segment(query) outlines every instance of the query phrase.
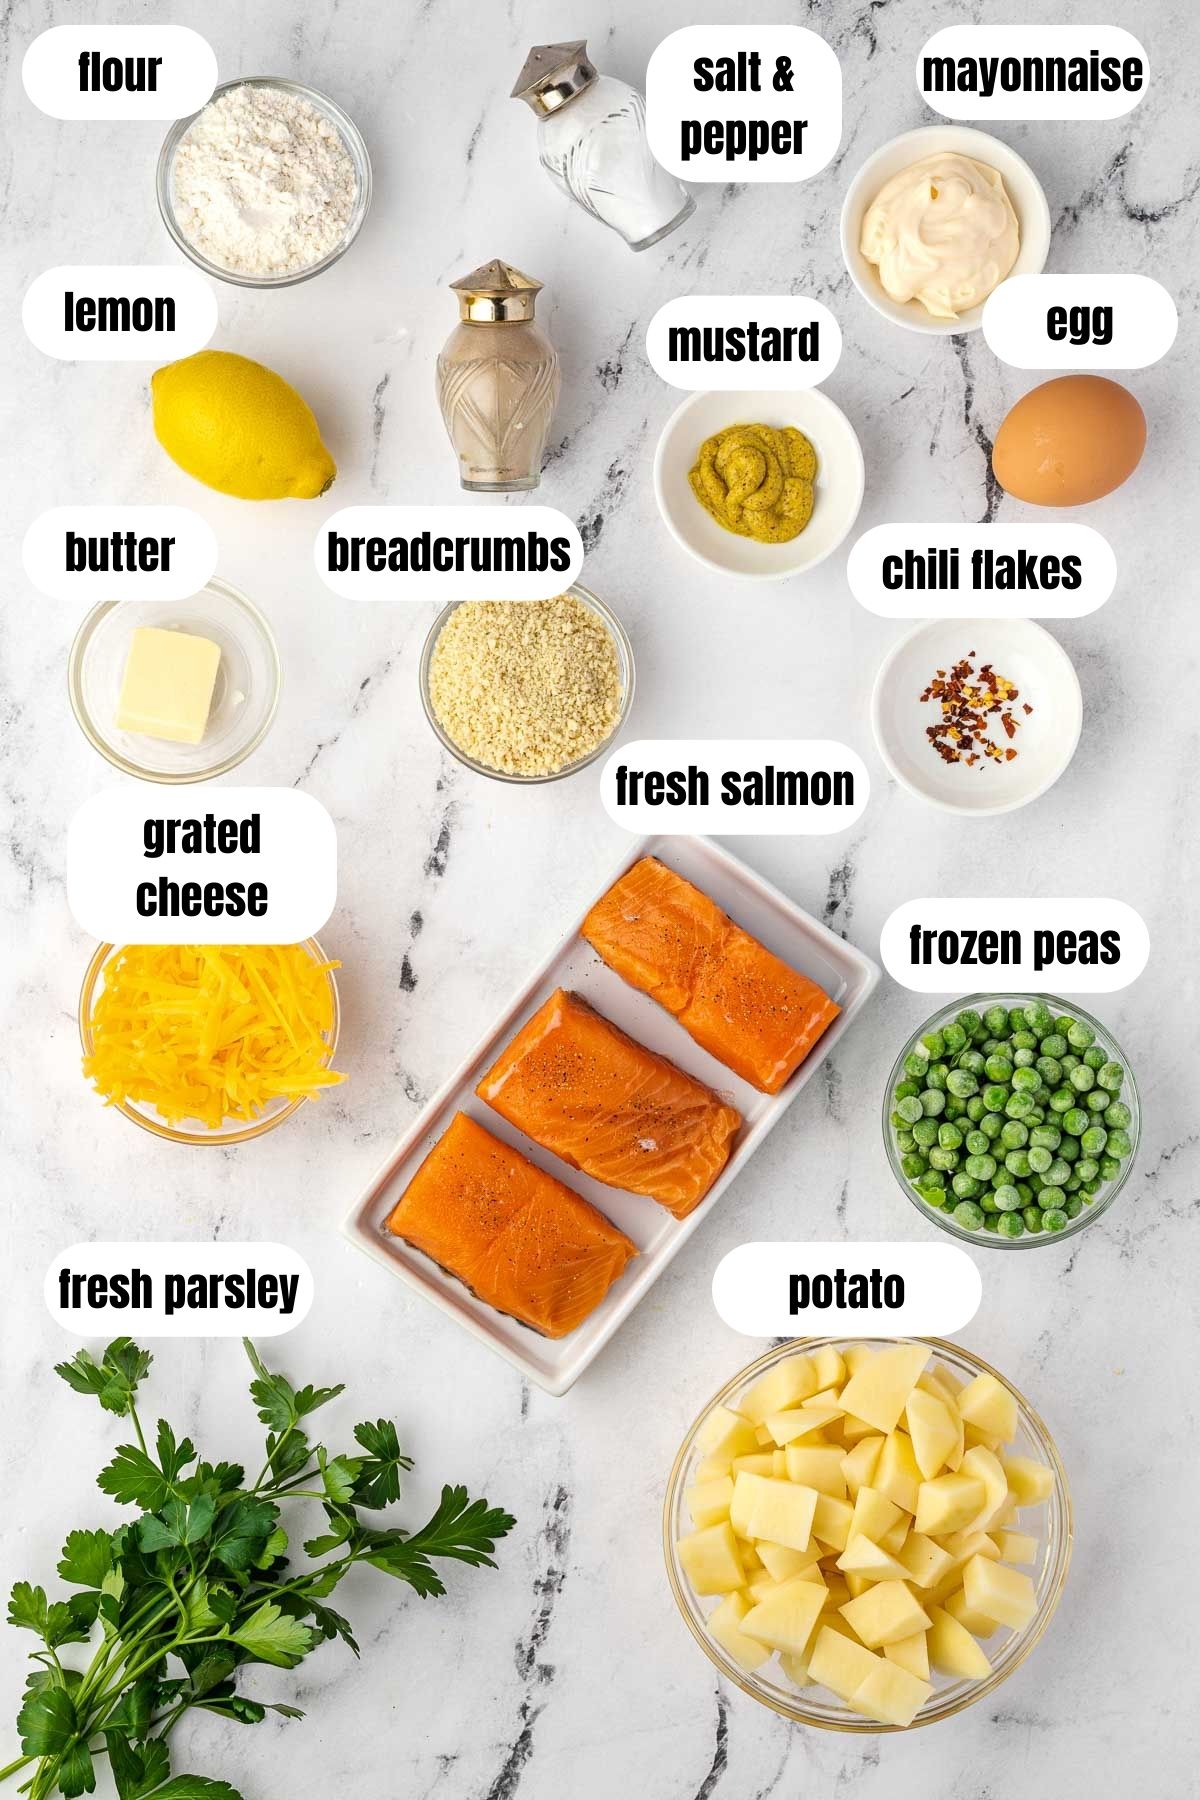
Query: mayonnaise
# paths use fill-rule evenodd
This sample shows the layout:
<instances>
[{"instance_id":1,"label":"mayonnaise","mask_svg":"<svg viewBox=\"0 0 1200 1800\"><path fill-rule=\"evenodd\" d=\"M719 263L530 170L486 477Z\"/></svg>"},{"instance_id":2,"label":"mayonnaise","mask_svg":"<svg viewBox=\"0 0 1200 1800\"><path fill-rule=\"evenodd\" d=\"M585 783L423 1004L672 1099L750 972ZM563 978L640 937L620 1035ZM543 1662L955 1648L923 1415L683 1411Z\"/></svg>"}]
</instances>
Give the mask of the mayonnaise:
<instances>
[{"instance_id":1,"label":"mayonnaise","mask_svg":"<svg viewBox=\"0 0 1200 1800\"><path fill-rule=\"evenodd\" d=\"M860 245L863 256L878 267L881 286L898 303L916 299L937 319L952 319L983 302L1012 269L1019 249L1019 226L999 172L964 156L944 151L903 169L886 183L864 214Z\"/></svg>"}]
</instances>

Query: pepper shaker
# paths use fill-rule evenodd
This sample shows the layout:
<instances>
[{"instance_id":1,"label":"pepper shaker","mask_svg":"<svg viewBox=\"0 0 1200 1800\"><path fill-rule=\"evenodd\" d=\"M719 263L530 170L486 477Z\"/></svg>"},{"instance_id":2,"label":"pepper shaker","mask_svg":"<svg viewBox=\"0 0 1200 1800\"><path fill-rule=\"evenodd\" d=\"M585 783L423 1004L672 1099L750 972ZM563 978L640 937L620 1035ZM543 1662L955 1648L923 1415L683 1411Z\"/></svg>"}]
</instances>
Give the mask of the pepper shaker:
<instances>
[{"instance_id":1,"label":"pepper shaker","mask_svg":"<svg viewBox=\"0 0 1200 1800\"><path fill-rule=\"evenodd\" d=\"M526 101L537 117L539 161L557 185L584 210L618 232L635 252L647 249L686 221L696 204L686 188L654 160L647 141L644 97L619 79L599 74L587 55L586 39L531 48L511 95Z\"/></svg>"},{"instance_id":2,"label":"pepper shaker","mask_svg":"<svg viewBox=\"0 0 1200 1800\"><path fill-rule=\"evenodd\" d=\"M497 258L450 284L459 301L460 319L436 361L438 398L447 433L459 459L461 486L471 491L506 492L534 489L539 483L546 440L559 397L561 382L557 351L534 319L535 302L543 284Z\"/></svg>"}]
</instances>

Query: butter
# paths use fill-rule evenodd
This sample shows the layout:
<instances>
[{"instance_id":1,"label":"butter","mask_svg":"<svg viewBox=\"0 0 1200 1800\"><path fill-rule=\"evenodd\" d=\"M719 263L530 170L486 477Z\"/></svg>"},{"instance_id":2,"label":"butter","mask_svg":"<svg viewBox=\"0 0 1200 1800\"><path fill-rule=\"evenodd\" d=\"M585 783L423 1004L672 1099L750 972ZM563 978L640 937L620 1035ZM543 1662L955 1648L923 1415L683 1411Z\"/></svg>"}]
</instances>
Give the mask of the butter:
<instances>
[{"instance_id":1,"label":"butter","mask_svg":"<svg viewBox=\"0 0 1200 1800\"><path fill-rule=\"evenodd\" d=\"M121 729L184 744L199 745L205 734L221 654L219 646L208 639L177 630L138 626L132 631L115 723Z\"/></svg>"}]
</instances>

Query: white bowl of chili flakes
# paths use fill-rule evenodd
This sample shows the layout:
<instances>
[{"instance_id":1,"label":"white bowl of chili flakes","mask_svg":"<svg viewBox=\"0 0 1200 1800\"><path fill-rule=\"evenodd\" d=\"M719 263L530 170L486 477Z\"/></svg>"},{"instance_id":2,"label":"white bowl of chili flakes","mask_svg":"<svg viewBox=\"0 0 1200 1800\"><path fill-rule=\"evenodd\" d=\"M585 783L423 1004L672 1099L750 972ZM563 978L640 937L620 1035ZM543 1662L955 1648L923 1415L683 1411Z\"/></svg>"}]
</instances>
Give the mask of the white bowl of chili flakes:
<instances>
[{"instance_id":1,"label":"white bowl of chili flakes","mask_svg":"<svg viewBox=\"0 0 1200 1800\"><path fill-rule=\"evenodd\" d=\"M1052 635L1032 620L1015 619L939 619L923 622L894 646L878 671L871 698L871 721L878 751L890 774L916 797L944 811L981 815L998 814L1023 807L1043 795L1067 768L1078 744L1082 723L1082 696L1076 672L1066 652Z\"/></svg>"}]
</instances>

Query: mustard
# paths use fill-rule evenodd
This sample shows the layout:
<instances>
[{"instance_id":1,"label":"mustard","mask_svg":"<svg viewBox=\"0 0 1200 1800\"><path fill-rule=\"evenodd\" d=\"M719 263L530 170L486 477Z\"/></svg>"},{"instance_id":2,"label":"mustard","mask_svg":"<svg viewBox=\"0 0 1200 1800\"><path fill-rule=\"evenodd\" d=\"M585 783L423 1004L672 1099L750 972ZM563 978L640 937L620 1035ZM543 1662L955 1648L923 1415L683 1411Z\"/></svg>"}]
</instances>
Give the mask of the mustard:
<instances>
[{"instance_id":1,"label":"mustard","mask_svg":"<svg viewBox=\"0 0 1200 1800\"><path fill-rule=\"evenodd\" d=\"M797 428L746 424L727 427L705 440L688 478L699 503L725 529L763 543L784 543L801 534L812 516L817 459L812 444Z\"/></svg>"}]
</instances>

